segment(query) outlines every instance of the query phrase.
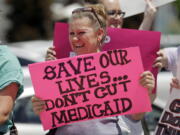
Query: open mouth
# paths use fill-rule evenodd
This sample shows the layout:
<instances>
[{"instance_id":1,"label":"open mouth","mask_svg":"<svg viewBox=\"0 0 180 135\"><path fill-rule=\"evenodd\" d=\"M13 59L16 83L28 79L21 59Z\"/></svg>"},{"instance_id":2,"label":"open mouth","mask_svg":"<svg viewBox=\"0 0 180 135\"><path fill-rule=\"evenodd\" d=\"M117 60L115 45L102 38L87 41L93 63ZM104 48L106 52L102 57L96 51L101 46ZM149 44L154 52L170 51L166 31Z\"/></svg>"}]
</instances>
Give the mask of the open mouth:
<instances>
[{"instance_id":1,"label":"open mouth","mask_svg":"<svg viewBox=\"0 0 180 135\"><path fill-rule=\"evenodd\" d=\"M114 22L110 24L110 28L111 27L121 28L122 25L123 24L118 22L117 24L116 21L114 24Z\"/></svg>"},{"instance_id":2,"label":"open mouth","mask_svg":"<svg viewBox=\"0 0 180 135\"><path fill-rule=\"evenodd\" d=\"M77 50L78 49L84 47L84 44L80 45L79 44L74 46Z\"/></svg>"},{"instance_id":3,"label":"open mouth","mask_svg":"<svg viewBox=\"0 0 180 135\"><path fill-rule=\"evenodd\" d=\"M122 21L120 20L116 20L118 19L114 20L116 19L110 21L111 26L112 25L116 25L114 26L118 25L122 25Z\"/></svg>"}]
</instances>

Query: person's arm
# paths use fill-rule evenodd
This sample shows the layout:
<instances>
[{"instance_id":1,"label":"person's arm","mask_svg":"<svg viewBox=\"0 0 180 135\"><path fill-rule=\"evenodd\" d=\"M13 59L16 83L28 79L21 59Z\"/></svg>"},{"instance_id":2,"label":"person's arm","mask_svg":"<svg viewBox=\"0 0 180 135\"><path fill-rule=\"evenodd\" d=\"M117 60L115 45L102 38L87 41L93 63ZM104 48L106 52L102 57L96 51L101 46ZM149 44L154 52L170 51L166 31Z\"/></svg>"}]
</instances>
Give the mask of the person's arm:
<instances>
[{"instance_id":1,"label":"person's arm","mask_svg":"<svg viewBox=\"0 0 180 135\"><path fill-rule=\"evenodd\" d=\"M157 13L157 10L153 4L152 5L152 0L145 0L147 4L144 14L144 17L142 22L139 28L139 30L150 30L155 17L156 11Z\"/></svg>"},{"instance_id":2,"label":"person's arm","mask_svg":"<svg viewBox=\"0 0 180 135\"><path fill-rule=\"evenodd\" d=\"M154 90L155 84L155 79L153 75L150 71L146 71L142 73L140 77L140 80L139 81L142 86L146 88L147 88L149 96L151 96L152 92L153 88ZM136 120L141 120L144 116L145 113L136 113L138 114L134 114L130 115L131 119Z\"/></svg>"},{"instance_id":3,"label":"person's arm","mask_svg":"<svg viewBox=\"0 0 180 135\"><path fill-rule=\"evenodd\" d=\"M16 98L16 97L19 87L17 83L12 83L10 84L1 90L0 91L0 125L6 122L8 119L13 108L14 102Z\"/></svg>"}]
</instances>

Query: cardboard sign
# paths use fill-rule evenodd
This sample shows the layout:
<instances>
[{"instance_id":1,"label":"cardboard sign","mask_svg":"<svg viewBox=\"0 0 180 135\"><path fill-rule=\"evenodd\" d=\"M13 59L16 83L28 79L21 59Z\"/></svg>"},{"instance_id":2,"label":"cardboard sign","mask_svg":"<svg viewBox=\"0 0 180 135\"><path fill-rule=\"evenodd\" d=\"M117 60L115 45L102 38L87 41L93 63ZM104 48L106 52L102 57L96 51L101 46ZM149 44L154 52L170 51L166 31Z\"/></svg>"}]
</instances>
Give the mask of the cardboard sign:
<instances>
[{"instance_id":1,"label":"cardboard sign","mask_svg":"<svg viewBox=\"0 0 180 135\"><path fill-rule=\"evenodd\" d=\"M145 11L146 5L146 1L144 0L120 0L120 6L123 12L124 10L126 13L125 17L129 17L137 14L142 13ZM170 2L174 2L176 0L152 0L153 5L156 7L157 7L170 3Z\"/></svg>"},{"instance_id":2,"label":"cardboard sign","mask_svg":"<svg viewBox=\"0 0 180 135\"><path fill-rule=\"evenodd\" d=\"M161 34L160 32L148 31L143 31L126 29L108 28L106 40L104 45L102 49L105 51L110 50L124 48L130 47L139 46L141 53L144 69L147 70L151 71L154 75L156 79L157 77L157 69L152 67L154 61L156 57L156 52L159 50L160 46L160 38ZM65 58L70 56L70 55L74 56L73 55L69 42L68 36L68 25L63 23L56 23L55 27L54 36L54 45L56 49L57 58ZM155 90L152 92L155 93Z\"/></svg>"},{"instance_id":3,"label":"cardboard sign","mask_svg":"<svg viewBox=\"0 0 180 135\"><path fill-rule=\"evenodd\" d=\"M168 102L164 110L158 123L158 126L157 126L155 135L180 135L180 90L174 89L173 89L168 101Z\"/></svg>"},{"instance_id":4,"label":"cardboard sign","mask_svg":"<svg viewBox=\"0 0 180 135\"><path fill-rule=\"evenodd\" d=\"M92 54L77 56L70 58L61 59L57 60L38 63L29 65L29 68L33 85L35 90L35 95L45 100L46 104L46 110L42 112L40 116L44 129L49 129L80 121L95 119L120 115L131 114L142 112L151 111L151 104L148 95L147 89L143 88L139 83L140 74L143 72L143 68L140 54L138 46L137 47L129 48L120 50L120 49Z\"/></svg>"}]
</instances>

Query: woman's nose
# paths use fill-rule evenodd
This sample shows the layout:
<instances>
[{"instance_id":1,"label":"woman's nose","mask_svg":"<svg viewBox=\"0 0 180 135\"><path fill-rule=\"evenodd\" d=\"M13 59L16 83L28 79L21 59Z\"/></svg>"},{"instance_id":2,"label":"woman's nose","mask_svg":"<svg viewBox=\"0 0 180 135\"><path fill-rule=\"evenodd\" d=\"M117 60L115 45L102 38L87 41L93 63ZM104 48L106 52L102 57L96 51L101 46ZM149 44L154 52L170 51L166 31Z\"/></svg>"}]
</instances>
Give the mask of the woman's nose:
<instances>
[{"instance_id":1,"label":"woman's nose","mask_svg":"<svg viewBox=\"0 0 180 135\"><path fill-rule=\"evenodd\" d=\"M115 14L114 19L120 19L121 18L120 14Z\"/></svg>"},{"instance_id":2,"label":"woman's nose","mask_svg":"<svg viewBox=\"0 0 180 135\"><path fill-rule=\"evenodd\" d=\"M74 42L78 42L79 40L79 38L77 36L73 36L72 41Z\"/></svg>"}]
</instances>

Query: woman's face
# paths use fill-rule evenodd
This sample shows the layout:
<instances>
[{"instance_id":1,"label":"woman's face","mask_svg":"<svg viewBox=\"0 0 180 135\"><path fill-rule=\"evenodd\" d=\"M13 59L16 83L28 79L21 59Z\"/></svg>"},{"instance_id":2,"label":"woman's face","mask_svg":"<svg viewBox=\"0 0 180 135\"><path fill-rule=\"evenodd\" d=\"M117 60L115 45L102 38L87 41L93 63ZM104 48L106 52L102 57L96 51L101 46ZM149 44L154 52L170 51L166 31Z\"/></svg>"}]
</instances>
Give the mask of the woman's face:
<instances>
[{"instance_id":1,"label":"woman's face","mask_svg":"<svg viewBox=\"0 0 180 135\"><path fill-rule=\"evenodd\" d=\"M108 14L107 17L107 22L109 27L118 28L122 28L123 22L123 17L120 17L122 16L116 13L114 14ZM102 0L103 5L104 5L107 10L107 12L110 11L110 12L112 11L116 11L121 10L120 7L120 5L119 0Z\"/></svg>"},{"instance_id":2,"label":"woman's face","mask_svg":"<svg viewBox=\"0 0 180 135\"><path fill-rule=\"evenodd\" d=\"M89 18L88 17L85 17L81 18L74 19L70 22L69 27L69 39L71 46L72 50L78 55L91 53L98 52L99 50L99 46L100 40L102 35L100 34L103 32L97 32L100 30L97 30L93 27Z\"/></svg>"}]
</instances>

